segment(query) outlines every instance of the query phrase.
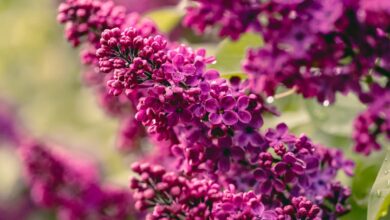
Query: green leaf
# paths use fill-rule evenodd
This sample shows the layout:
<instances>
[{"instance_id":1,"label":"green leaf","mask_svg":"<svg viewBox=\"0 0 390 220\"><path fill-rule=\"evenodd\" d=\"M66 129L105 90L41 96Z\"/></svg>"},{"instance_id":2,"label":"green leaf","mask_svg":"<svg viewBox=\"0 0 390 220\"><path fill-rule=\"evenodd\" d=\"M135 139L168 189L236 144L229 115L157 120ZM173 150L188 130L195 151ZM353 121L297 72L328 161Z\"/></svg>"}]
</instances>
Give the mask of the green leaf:
<instances>
[{"instance_id":1,"label":"green leaf","mask_svg":"<svg viewBox=\"0 0 390 220\"><path fill-rule=\"evenodd\" d=\"M364 110L364 107L358 100L354 95L342 96L343 95L338 95L335 103L329 106L326 106L330 104L326 103L322 105L313 99L309 101L305 102L307 107L308 112L312 118L312 121L316 127L329 134L340 136L346 136L350 137L352 133L353 125L353 120L360 112Z\"/></svg>"},{"instance_id":2,"label":"green leaf","mask_svg":"<svg viewBox=\"0 0 390 220\"><path fill-rule=\"evenodd\" d=\"M161 9L152 11L152 12L146 14L145 16L153 20L156 24L160 31L164 33L169 33L179 24L181 19L183 15L182 11L181 11L175 7L166 7Z\"/></svg>"},{"instance_id":3,"label":"green leaf","mask_svg":"<svg viewBox=\"0 0 390 220\"><path fill-rule=\"evenodd\" d=\"M234 41L227 39L221 42L218 48L216 55L217 63L210 67L217 69L223 73L223 75L226 74L241 72L241 62L245 55L247 48L255 48L259 47L263 45L263 41L260 35L251 33L247 33L242 36L239 41Z\"/></svg>"},{"instance_id":4,"label":"green leaf","mask_svg":"<svg viewBox=\"0 0 390 220\"><path fill-rule=\"evenodd\" d=\"M374 184L371 191L369 198L368 213L368 219L376 220L380 219L388 214L388 210L390 206L390 151L388 150L385 158L380 169Z\"/></svg>"},{"instance_id":5,"label":"green leaf","mask_svg":"<svg viewBox=\"0 0 390 220\"><path fill-rule=\"evenodd\" d=\"M239 72L237 73L222 73L221 76L222 77L226 79L229 79L233 77L238 77L242 79L244 79L248 76L244 73L239 73Z\"/></svg>"}]
</instances>

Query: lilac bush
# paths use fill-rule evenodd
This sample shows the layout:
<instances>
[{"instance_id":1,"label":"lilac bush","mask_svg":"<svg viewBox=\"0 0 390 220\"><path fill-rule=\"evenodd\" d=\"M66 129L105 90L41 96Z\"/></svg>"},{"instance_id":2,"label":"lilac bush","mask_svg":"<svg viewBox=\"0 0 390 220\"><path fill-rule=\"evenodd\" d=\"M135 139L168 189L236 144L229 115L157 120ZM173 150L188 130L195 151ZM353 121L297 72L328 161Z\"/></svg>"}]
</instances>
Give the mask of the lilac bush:
<instances>
[{"instance_id":1,"label":"lilac bush","mask_svg":"<svg viewBox=\"0 0 390 220\"><path fill-rule=\"evenodd\" d=\"M219 36L237 40L247 32L252 32L264 38L264 46L248 50L242 65L247 77L225 78L224 74L211 66L218 60L208 54L207 49L172 41L159 30L157 24L135 12L148 10L120 6L110 0L67 0L59 5L57 20L65 26L65 37L72 46L81 48L81 61L86 68L82 78L99 100L101 108L120 123L117 145L121 152L133 155L136 160L131 166L132 174L128 188L117 187L102 180L97 164L67 152L62 152L16 127L12 116L0 108L0 129L5 130L8 140L17 146L22 163L25 182L34 204L40 208L53 210L58 219L99 219L106 220L143 219L200 219L221 220L225 219L302 220L337 219L351 211L351 189L337 177L344 175L348 178L354 175L355 163L346 157L341 149L326 147L304 134L295 135L286 123L278 123L274 128L264 121L284 113L266 101L275 95L281 85L308 98L315 98L324 105L334 104L337 93L345 94L353 92L368 109L355 117L353 137L356 151L367 155L382 147L378 141L380 134L390 139L390 53L390 5L387 1L283 0L258 1L254 0L193 0L187 8L182 23L201 35L210 30L217 30Z\"/></svg>"},{"instance_id":2,"label":"lilac bush","mask_svg":"<svg viewBox=\"0 0 390 220\"><path fill-rule=\"evenodd\" d=\"M136 209L140 211L151 210L145 217L149 219L222 219L229 214L234 219L250 218L291 219L319 219L322 215L333 219L349 210L345 199L349 197L349 190L340 190L341 194L333 195L332 189L339 184L335 179L338 170L344 170L348 175L352 175L353 163L343 158L340 151L328 149L314 144L306 136L296 137L289 132L285 124L279 124L276 130L270 129L266 134L260 131L263 125L262 115L267 112L274 113L273 108L266 103L261 95L256 93L246 81L229 81L222 78L217 70L206 68L216 60L206 55L206 49L193 49L186 45L173 42L158 34L156 27L151 23L141 23L141 18L136 22L126 22L126 17L113 28L109 23L101 22L98 26L103 26L107 29L100 32L100 41L88 37L84 43L96 50L96 55L83 56L90 68L99 70L101 75L98 84L107 84L106 94L115 97L114 105L128 105L132 110L122 115L132 115L136 120L129 119L128 123L144 127L146 137L156 144L157 155L143 159L144 164L133 164L133 171L139 174L140 178L132 179L131 184ZM136 139L137 127L128 124L127 140ZM71 26L85 26L81 23L62 19L64 11L61 6L59 20ZM232 196L236 198L234 211L226 209ZM117 21L118 14L106 13L107 19ZM86 28L85 34L97 35L96 28ZM233 8L239 11L251 8L244 4ZM238 24L235 28L241 31L247 24ZM339 196L342 200L327 200ZM158 160L147 161L157 156Z\"/></svg>"},{"instance_id":3,"label":"lilac bush","mask_svg":"<svg viewBox=\"0 0 390 220\"><path fill-rule=\"evenodd\" d=\"M265 44L260 48L251 48L242 63L244 69L251 83L251 88L255 91L264 93L268 96L274 96L278 87L283 86L291 89L307 98L315 98L321 103L326 106L335 102L337 92L346 95L353 91L367 107L367 111L357 118L354 127L355 150L360 153L367 154L380 149L377 136L381 134L388 137L388 133L385 128L372 131L369 125L378 123L368 119L369 112L374 109L382 113L375 121L381 121L381 127L389 127L388 123L390 116L388 112L389 107L385 105L374 107L373 97L369 102L366 98L366 93L375 94L372 88L380 86L385 92L389 90L390 68L389 70L390 46L389 34L390 26L390 6L388 1L384 0L367 1L363 0L353 1L340 1L328 0L324 1L306 0L282 1L278 0L262 1L216 1L194 0L197 4L188 8L184 24L192 28L197 32L203 33L208 29L216 27L219 31L219 35L223 37L227 36L236 40L246 32L251 31L262 36Z\"/></svg>"}]
</instances>

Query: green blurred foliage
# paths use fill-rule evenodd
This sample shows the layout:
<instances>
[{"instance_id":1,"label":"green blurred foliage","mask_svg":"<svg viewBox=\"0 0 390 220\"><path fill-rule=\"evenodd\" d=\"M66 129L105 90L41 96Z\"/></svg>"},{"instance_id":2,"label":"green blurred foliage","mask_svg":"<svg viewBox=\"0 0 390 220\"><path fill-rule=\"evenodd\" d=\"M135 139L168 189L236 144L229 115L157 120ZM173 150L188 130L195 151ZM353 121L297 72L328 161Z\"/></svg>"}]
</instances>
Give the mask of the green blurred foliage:
<instances>
[{"instance_id":1,"label":"green blurred foliage","mask_svg":"<svg viewBox=\"0 0 390 220\"><path fill-rule=\"evenodd\" d=\"M243 35L238 41L233 41L229 39L223 40L218 46L216 56L217 62L210 67L220 70L222 74L236 74L242 72L241 67L241 62L243 59L248 48L252 47L258 47L262 45L262 38L256 34L252 34L248 33Z\"/></svg>"},{"instance_id":2,"label":"green blurred foliage","mask_svg":"<svg viewBox=\"0 0 390 220\"><path fill-rule=\"evenodd\" d=\"M166 34L171 32L173 29L179 25L183 16L183 11L180 10L176 7L166 7L156 10L155 10L146 14L145 17L149 18L155 22L161 32Z\"/></svg>"},{"instance_id":3,"label":"green blurred foliage","mask_svg":"<svg viewBox=\"0 0 390 220\"><path fill-rule=\"evenodd\" d=\"M389 148L386 153L386 156L382 165L378 173L377 179L376 179L371 191L369 199L368 214L368 219L374 219L376 220L382 218L387 220L390 216L388 216L388 210L390 206L390 153ZM383 217L387 216L387 218Z\"/></svg>"}]
</instances>

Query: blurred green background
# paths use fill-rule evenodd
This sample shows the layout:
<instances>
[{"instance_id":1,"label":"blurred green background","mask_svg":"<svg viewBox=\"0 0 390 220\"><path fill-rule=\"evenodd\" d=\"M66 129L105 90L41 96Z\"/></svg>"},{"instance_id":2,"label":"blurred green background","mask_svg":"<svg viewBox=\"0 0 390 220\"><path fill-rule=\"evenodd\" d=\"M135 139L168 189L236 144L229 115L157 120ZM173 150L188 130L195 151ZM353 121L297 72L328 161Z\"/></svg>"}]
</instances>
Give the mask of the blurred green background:
<instances>
[{"instance_id":1,"label":"blurred green background","mask_svg":"<svg viewBox=\"0 0 390 220\"><path fill-rule=\"evenodd\" d=\"M36 137L65 147L80 154L89 154L99 162L107 180L126 186L130 172L128 168L130 157L121 155L115 148L115 139L118 125L116 120L110 118L99 108L92 91L84 86L81 79L82 66L79 62L78 51L72 48L63 37L63 27L56 22L56 10L58 1L52 0L0 0L0 96L17 107L19 115L28 131ZM329 107L320 106L314 101L305 101L300 97L292 95L274 102L284 114L281 118L269 117L266 121L266 128L284 120L297 135L305 131L315 142L328 146L343 148L349 158L355 159L357 163L356 176L351 179L340 174L340 180L351 186L353 193L352 199L353 211L342 219L354 220L366 219L368 196L384 156L384 152L374 154L367 158L358 156L351 151L352 142L350 138L353 118L363 108L354 97L339 97L336 105ZM0 147L0 201L12 200L20 189L17 183L21 180L19 163L12 148ZM210 51L216 51L217 58L221 59L215 67L230 74L240 71L239 66L243 48L249 45L261 44L260 40L249 36L236 43L225 40L219 45L209 45ZM159 13L155 13L150 16L159 19L159 23L169 29L178 19L166 10Z\"/></svg>"},{"instance_id":2,"label":"blurred green background","mask_svg":"<svg viewBox=\"0 0 390 220\"><path fill-rule=\"evenodd\" d=\"M108 181L127 186L129 175L129 164L128 159L120 154L115 148L115 140L118 124L115 120L110 118L99 108L92 91L87 88L82 84L81 75L82 68L79 59L78 51L72 48L63 37L63 27L56 22L56 14L59 1L51 0L0 0L0 26L1 30L0 41L0 97L15 106L22 121L27 130L36 138L65 147L82 155L89 155L105 166L100 166ZM6 147L0 147L0 201L11 201L20 189L21 172L14 149Z\"/></svg>"}]
</instances>

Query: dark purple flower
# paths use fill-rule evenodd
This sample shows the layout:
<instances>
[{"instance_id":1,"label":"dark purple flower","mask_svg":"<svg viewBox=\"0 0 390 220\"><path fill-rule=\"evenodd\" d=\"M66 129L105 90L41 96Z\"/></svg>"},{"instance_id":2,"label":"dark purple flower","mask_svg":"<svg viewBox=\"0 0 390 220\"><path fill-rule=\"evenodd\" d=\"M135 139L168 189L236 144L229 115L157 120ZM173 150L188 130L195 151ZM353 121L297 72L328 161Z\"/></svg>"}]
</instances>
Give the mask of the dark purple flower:
<instances>
[{"instance_id":1,"label":"dark purple flower","mask_svg":"<svg viewBox=\"0 0 390 220\"><path fill-rule=\"evenodd\" d=\"M263 120L260 114L254 114L250 122L246 124L244 123L238 123L235 127L236 129L234 135L234 141L236 145L243 147L247 146L250 144L255 147L263 146L264 140L260 133L259 129L263 124Z\"/></svg>"},{"instance_id":2,"label":"dark purple flower","mask_svg":"<svg viewBox=\"0 0 390 220\"><path fill-rule=\"evenodd\" d=\"M236 112L233 111L234 107L236 106L236 102L233 96L223 96L218 100L214 98L211 98L205 101L204 106L206 111L210 113L209 115L209 119L212 124L219 124L223 122L224 124L229 125L233 125L237 123L239 118Z\"/></svg>"},{"instance_id":3,"label":"dark purple flower","mask_svg":"<svg viewBox=\"0 0 390 220\"><path fill-rule=\"evenodd\" d=\"M256 185L255 191L260 193L269 194L274 190L278 192L282 192L285 188L285 183L279 179L275 173L272 170L268 169L256 169L253 174L256 179L258 182Z\"/></svg>"},{"instance_id":4,"label":"dark purple flower","mask_svg":"<svg viewBox=\"0 0 390 220\"><path fill-rule=\"evenodd\" d=\"M210 160L215 160L213 161L217 162L219 171L223 172L227 172L230 168L230 164L232 159L241 159L244 157L245 151L240 147L234 146L230 137L226 137L218 139L218 143L217 146L207 147L206 150L206 158Z\"/></svg>"},{"instance_id":5,"label":"dark purple flower","mask_svg":"<svg viewBox=\"0 0 390 220\"><path fill-rule=\"evenodd\" d=\"M306 166L305 162L297 158L291 153L289 152L284 155L282 161L277 163L274 168L275 169L275 173L283 176L285 181L289 183L289 182L293 182L297 177L301 175L305 172Z\"/></svg>"},{"instance_id":6,"label":"dark purple flower","mask_svg":"<svg viewBox=\"0 0 390 220\"><path fill-rule=\"evenodd\" d=\"M286 124L282 123L277 125L276 130L274 129L269 129L266 134L265 136L268 141L270 142L270 146L273 147L277 147L281 145L292 143L296 140L295 139L292 135L288 133L288 128Z\"/></svg>"}]
</instances>

